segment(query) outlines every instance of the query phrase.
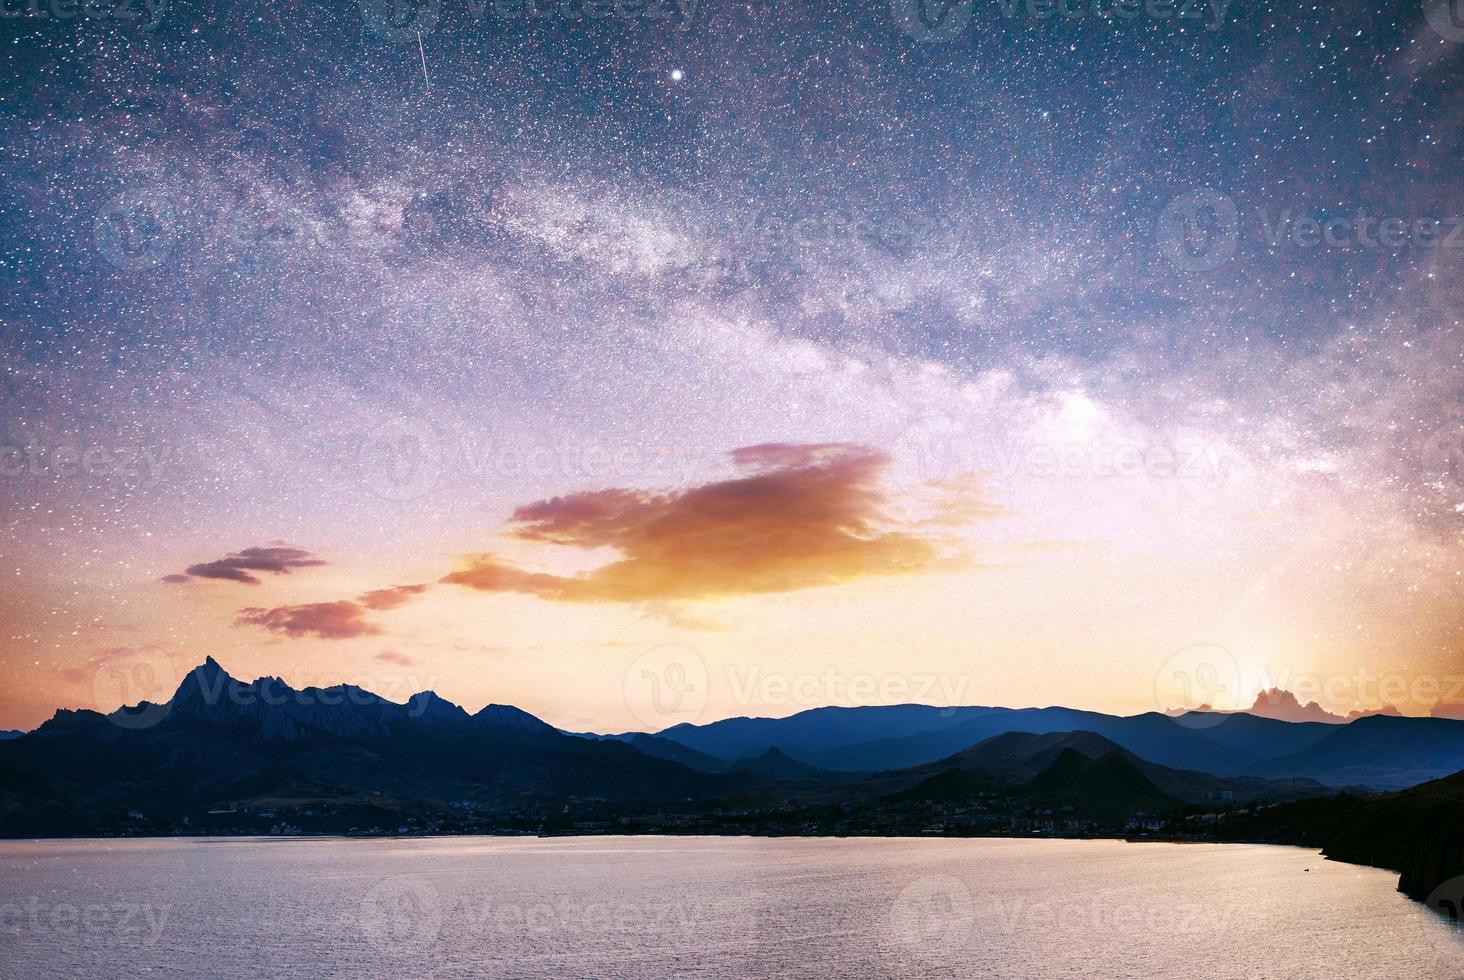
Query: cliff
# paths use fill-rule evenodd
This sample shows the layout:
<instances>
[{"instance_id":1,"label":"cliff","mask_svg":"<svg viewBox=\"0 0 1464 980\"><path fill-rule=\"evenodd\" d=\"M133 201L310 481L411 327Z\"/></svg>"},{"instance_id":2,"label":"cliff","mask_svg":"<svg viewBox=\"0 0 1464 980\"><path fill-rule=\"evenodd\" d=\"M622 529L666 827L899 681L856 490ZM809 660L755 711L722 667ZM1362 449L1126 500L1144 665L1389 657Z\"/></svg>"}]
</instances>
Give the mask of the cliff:
<instances>
[{"instance_id":1,"label":"cliff","mask_svg":"<svg viewBox=\"0 0 1464 980\"><path fill-rule=\"evenodd\" d=\"M1347 795L1269 807L1250 816L1230 821L1225 835L1320 848L1328 858L1399 871L1399 890L1415 899L1424 900L1447 880L1464 875L1464 772L1399 792L1365 797Z\"/></svg>"}]
</instances>

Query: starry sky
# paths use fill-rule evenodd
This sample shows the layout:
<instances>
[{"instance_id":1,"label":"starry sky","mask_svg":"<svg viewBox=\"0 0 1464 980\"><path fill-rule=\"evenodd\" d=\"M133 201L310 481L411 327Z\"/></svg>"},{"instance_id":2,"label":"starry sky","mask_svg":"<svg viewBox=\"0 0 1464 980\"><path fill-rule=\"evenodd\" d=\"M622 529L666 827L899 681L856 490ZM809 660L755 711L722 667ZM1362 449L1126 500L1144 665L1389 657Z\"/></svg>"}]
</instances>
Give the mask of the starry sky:
<instances>
[{"instance_id":1,"label":"starry sky","mask_svg":"<svg viewBox=\"0 0 1464 980\"><path fill-rule=\"evenodd\" d=\"M1248 703L1261 688L1289 687L1337 712L1395 704L1407 714L1445 713L1464 690L1464 17L1430 4L968 0L731 3L724 0L483 0L32 3L13 0L0 19L0 180L0 727L32 728L59 706L100 708L161 696L208 654L242 678L273 673L297 685L351 681L398 700L427 687L468 707L511 702L570 730L622 730L842 703L1062 704L1118 712Z\"/></svg>"}]
</instances>

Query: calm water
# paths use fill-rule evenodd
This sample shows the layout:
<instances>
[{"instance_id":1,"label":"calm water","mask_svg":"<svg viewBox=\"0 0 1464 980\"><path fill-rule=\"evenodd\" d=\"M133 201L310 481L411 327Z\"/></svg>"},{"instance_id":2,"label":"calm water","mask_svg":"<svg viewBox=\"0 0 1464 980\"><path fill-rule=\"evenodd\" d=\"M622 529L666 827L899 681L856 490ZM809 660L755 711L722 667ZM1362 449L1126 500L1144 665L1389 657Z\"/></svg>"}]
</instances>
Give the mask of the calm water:
<instances>
[{"instance_id":1,"label":"calm water","mask_svg":"<svg viewBox=\"0 0 1464 980\"><path fill-rule=\"evenodd\" d=\"M550 839L244 840L0 842L0 975L7 977L216 976L301 975L323 977L467 975L529 977L787 976L792 977L1458 977L1464 974L1464 933L1395 892L1394 874L1324 861L1311 851L1279 847L1008 840L863 840L603 837Z\"/></svg>"}]
</instances>

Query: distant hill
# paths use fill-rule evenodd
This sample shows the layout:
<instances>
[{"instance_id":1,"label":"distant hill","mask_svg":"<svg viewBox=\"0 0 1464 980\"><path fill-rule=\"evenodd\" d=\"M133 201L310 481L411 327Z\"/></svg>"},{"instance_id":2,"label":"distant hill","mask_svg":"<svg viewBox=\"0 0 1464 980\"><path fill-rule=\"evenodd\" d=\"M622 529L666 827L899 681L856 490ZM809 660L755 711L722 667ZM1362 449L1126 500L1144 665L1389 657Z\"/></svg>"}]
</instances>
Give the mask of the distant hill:
<instances>
[{"instance_id":1,"label":"distant hill","mask_svg":"<svg viewBox=\"0 0 1464 980\"><path fill-rule=\"evenodd\" d=\"M1316 722L1288 722L1243 712L1225 713L1187 712L1174 718L1181 726L1199 731L1206 738L1254 759L1278 758L1305 749L1336 732L1335 724Z\"/></svg>"},{"instance_id":2,"label":"distant hill","mask_svg":"<svg viewBox=\"0 0 1464 980\"><path fill-rule=\"evenodd\" d=\"M948 803L968 800L982 793L992 792L995 788L991 781L973 773L957 769L950 769L925 778L909 788L890 794L883 798L895 802L933 802Z\"/></svg>"},{"instance_id":3,"label":"distant hill","mask_svg":"<svg viewBox=\"0 0 1464 980\"><path fill-rule=\"evenodd\" d=\"M753 757L777 744L809 762L829 768L861 769L863 765L828 765L823 761L815 762L810 756L856 744L955 729L987 713L1004 709L978 707L942 708L924 705L909 704L873 707L824 707L811 709L783 718L731 718L703 725L683 724L658 732L659 736L726 760Z\"/></svg>"},{"instance_id":4,"label":"distant hill","mask_svg":"<svg viewBox=\"0 0 1464 980\"><path fill-rule=\"evenodd\" d=\"M1179 808L1180 801L1162 791L1139 769L1128 755L1120 750L1109 752L1095 759L1073 748L1064 748L1052 764L1021 787L1026 794L1038 800L1071 806L1086 813L1127 814L1140 811L1156 814Z\"/></svg>"},{"instance_id":5,"label":"distant hill","mask_svg":"<svg viewBox=\"0 0 1464 980\"><path fill-rule=\"evenodd\" d=\"M1226 777L1158 765L1128 752L1117 744L1093 732L1033 733L1011 732L997 736L934 763L876 774L858 785L869 793L896 793L947 771L967 772L988 788L1008 788L1029 781L1054 764L1064 753L1073 752L1094 760L1116 753L1125 758L1166 795L1187 802L1205 804L1287 800L1328 795L1329 789L1312 780L1271 780L1254 777Z\"/></svg>"},{"instance_id":6,"label":"distant hill","mask_svg":"<svg viewBox=\"0 0 1464 980\"><path fill-rule=\"evenodd\" d=\"M1009 786L1027 781L1048 767L1067 749L1074 749L1095 758L1121 747L1093 732L1069 732L1038 734L1023 732L1008 732L993 737L938 761L904 769L889 770L871 777L870 783L910 783L940 772L956 770L979 776L989 784Z\"/></svg>"},{"instance_id":7,"label":"distant hill","mask_svg":"<svg viewBox=\"0 0 1464 980\"><path fill-rule=\"evenodd\" d=\"M786 779L821 779L836 775L825 770L794 760L774 745L758 756L735 762L728 766L729 771L744 771Z\"/></svg>"},{"instance_id":8,"label":"distant hill","mask_svg":"<svg viewBox=\"0 0 1464 980\"><path fill-rule=\"evenodd\" d=\"M1051 766L1064 754L1076 752L1090 759L1096 759L1110 753L1124 751L1116 743L1093 732L1075 731L1039 735L1022 732L1005 733L977 744L953 757L962 768L1020 781L1030 780Z\"/></svg>"},{"instance_id":9,"label":"distant hill","mask_svg":"<svg viewBox=\"0 0 1464 980\"><path fill-rule=\"evenodd\" d=\"M725 772L732 766L729 762L697 751L674 741L643 733L632 733L619 739L648 755L677 762L690 768L704 772Z\"/></svg>"},{"instance_id":10,"label":"distant hill","mask_svg":"<svg viewBox=\"0 0 1464 980\"><path fill-rule=\"evenodd\" d=\"M1408 718L1376 714L1333 728L1325 738L1295 752L1256 764L1251 770L1258 775L1295 776L1316 779L1336 786L1363 785L1381 789L1407 788L1464 769L1464 722L1439 718Z\"/></svg>"}]
</instances>

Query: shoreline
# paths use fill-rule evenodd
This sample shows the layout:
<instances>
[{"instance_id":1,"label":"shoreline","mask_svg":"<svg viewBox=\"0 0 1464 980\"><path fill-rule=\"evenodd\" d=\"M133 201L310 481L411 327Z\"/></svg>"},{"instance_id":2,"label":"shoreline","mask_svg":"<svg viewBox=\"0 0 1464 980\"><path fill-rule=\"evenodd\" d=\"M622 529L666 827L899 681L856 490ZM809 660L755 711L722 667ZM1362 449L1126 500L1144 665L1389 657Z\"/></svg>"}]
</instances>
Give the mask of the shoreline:
<instances>
[{"instance_id":1,"label":"shoreline","mask_svg":"<svg viewBox=\"0 0 1464 980\"><path fill-rule=\"evenodd\" d=\"M310 834L152 834L97 836L0 837L0 848L9 843L152 841L196 841L203 843L391 840L453 840L472 838L553 840L560 839L633 839L642 838L672 840L888 840L911 841L946 840L1055 841L1081 841L1132 844L1211 845L1236 845L1293 848L1313 853L1324 860L1399 874L1399 869L1327 855L1322 848L1313 845L1254 839L1209 840L1184 837L1078 836L1048 834L1021 836L1012 835L938 834L753 834L584 832L536 833L439 832L416 834L350 834L332 833Z\"/></svg>"}]
</instances>

